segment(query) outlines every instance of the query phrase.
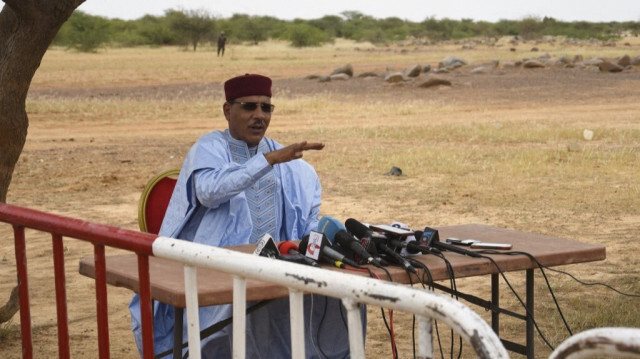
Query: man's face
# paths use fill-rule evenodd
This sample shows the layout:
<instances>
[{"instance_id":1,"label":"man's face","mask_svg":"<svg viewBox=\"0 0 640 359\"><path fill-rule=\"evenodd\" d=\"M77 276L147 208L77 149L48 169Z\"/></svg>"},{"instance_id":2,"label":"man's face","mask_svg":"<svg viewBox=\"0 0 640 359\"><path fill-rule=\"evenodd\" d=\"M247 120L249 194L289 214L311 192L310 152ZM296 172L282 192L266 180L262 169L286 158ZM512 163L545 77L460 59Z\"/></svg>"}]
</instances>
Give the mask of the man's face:
<instances>
[{"instance_id":1,"label":"man's face","mask_svg":"<svg viewBox=\"0 0 640 359\"><path fill-rule=\"evenodd\" d=\"M253 147L257 145L264 136L270 122L271 116L271 112L265 112L260 104L270 104L271 99L266 96L248 96L234 99L231 103L227 102L223 105L223 112L229 124L229 130L231 134L235 139L245 141L249 147ZM250 109L252 103L259 103L254 109Z\"/></svg>"}]
</instances>

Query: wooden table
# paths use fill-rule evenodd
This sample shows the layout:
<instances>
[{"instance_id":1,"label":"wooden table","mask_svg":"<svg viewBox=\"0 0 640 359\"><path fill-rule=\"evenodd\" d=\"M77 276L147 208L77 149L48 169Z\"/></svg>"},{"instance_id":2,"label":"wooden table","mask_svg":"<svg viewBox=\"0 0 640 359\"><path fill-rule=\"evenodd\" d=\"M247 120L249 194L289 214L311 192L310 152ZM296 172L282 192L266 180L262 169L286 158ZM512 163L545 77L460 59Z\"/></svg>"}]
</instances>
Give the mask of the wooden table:
<instances>
[{"instance_id":1,"label":"wooden table","mask_svg":"<svg viewBox=\"0 0 640 359\"><path fill-rule=\"evenodd\" d=\"M452 266L455 278L491 275L491 300L487 301L461 293L462 298L492 311L492 327L499 336L499 315L503 313L526 321L526 345L503 340L505 348L526 355L530 358L534 358L534 327L533 323L534 295L534 272L538 265L525 255L490 255L495 261L503 272L526 271L526 305L528 314L518 314L499 308L499 271L488 259L471 257L447 251L443 253ZM602 260L606 257L605 247L576 241L477 224L437 227L442 242L449 236L463 239L472 238L484 242L509 243L513 245L511 251L531 253L543 266L554 266ZM161 258L151 257L149 261L151 298L181 308L186 308L185 298L184 273L182 264ZM207 306L232 302L233 282L232 276L205 268L198 268L197 274L199 306ZM138 291L138 277L137 256L133 254L106 257L107 280L109 284ZM288 296L288 288L247 279L247 300L254 301ZM426 265L434 281L448 280L449 276L445 262L439 257L432 255L423 255L413 257ZM400 267L391 266L386 268L391 274L394 282L410 283L410 279L406 272ZM85 258L80 261L80 274L94 278L94 258ZM229 248L249 253L253 251L254 245L230 247ZM383 279L387 279L386 273L379 269L371 268ZM436 284L437 288L447 291L447 287ZM327 270L342 270L334 267L326 267Z\"/></svg>"}]
</instances>

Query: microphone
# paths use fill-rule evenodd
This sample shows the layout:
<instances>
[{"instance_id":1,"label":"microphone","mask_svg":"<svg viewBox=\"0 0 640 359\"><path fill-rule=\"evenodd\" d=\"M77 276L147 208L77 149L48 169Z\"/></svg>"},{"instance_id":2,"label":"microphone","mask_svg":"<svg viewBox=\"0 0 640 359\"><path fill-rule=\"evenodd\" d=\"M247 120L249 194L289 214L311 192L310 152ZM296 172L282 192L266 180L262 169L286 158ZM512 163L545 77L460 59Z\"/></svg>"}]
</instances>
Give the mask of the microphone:
<instances>
[{"instance_id":1,"label":"microphone","mask_svg":"<svg viewBox=\"0 0 640 359\"><path fill-rule=\"evenodd\" d=\"M281 255L281 259L290 260L297 263L320 267L320 265L313 259L303 255L298 251L298 246L294 243L290 241L283 241L278 243L278 248Z\"/></svg>"},{"instance_id":2,"label":"microphone","mask_svg":"<svg viewBox=\"0 0 640 359\"><path fill-rule=\"evenodd\" d=\"M421 241L425 243L427 247L436 248L440 250L447 250L471 257L480 258L483 256L473 251L467 250L451 244L440 242L439 235L437 230L426 226L421 237Z\"/></svg>"},{"instance_id":3,"label":"microphone","mask_svg":"<svg viewBox=\"0 0 640 359\"><path fill-rule=\"evenodd\" d=\"M254 250L253 254L256 255L272 258L280 258L280 253L277 246L275 241L269 233L267 233L256 243L256 247Z\"/></svg>"},{"instance_id":4,"label":"microphone","mask_svg":"<svg viewBox=\"0 0 640 359\"><path fill-rule=\"evenodd\" d=\"M318 226L318 231L326 235L327 239L332 243L334 243L335 235L338 231L342 230L346 230L345 226L341 222L335 218L330 216L325 216L319 219Z\"/></svg>"},{"instance_id":5,"label":"microphone","mask_svg":"<svg viewBox=\"0 0 640 359\"><path fill-rule=\"evenodd\" d=\"M359 262L363 261L378 266L382 265L381 261L363 247L363 244L356 240L346 231L346 227L340 221L333 217L329 216L323 216L319 221L318 226L318 230L325 234L328 240L333 244L337 243L342 248L347 251L346 255L351 258L354 253L353 257Z\"/></svg>"},{"instance_id":6,"label":"microphone","mask_svg":"<svg viewBox=\"0 0 640 359\"><path fill-rule=\"evenodd\" d=\"M315 251L320 250L319 253L324 260L340 268L345 268L344 264L359 268L360 266L354 261L346 257L342 254L332 248L330 242L324 234L312 231L312 234L315 233L322 236L321 243L319 246L316 242L310 242L310 236L308 235L302 238L298 250L308 258L310 255L315 256ZM309 254L308 252L313 252Z\"/></svg>"},{"instance_id":7,"label":"microphone","mask_svg":"<svg viewBox=\"0 0 640 359\"><path fill-rule=\"evenodd\" d=\"M365 240L365 238L369 240L373 240L378 248L385 253L408 271L416 273L415 268L405 259L386 245L388 238L383 235L377 235L369 228L360 222L352 218L348 218L345 223L347 229L358 238Z\"/></svg>"},{"instance_id":8,"label":"microphone","mask_svg":"<svg viewBox=\"0 0 640 359\"><path fill-rule=\"evenodd\" d=\"M340 230L335 233L334 241L344 248L352 250L356 255L366 262L374 265L378 267L382 266L382 264L379 260L375 258L364 248L360 242L354 239L352 235L345 230Z\"/></svg>"}]
</instances>

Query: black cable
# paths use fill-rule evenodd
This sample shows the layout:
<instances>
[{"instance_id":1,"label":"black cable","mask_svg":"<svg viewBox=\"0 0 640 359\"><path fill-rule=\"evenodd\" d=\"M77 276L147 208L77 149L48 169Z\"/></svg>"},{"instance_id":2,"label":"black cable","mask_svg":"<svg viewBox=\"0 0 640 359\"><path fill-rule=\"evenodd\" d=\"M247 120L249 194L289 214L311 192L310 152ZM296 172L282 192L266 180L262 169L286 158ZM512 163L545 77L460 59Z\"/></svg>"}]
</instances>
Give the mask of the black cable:
<instances>
[{"instance_id":1,"label":"black cable","mask_svg":"<svg viewBox=\"0 0 640 359\"><path fill-rule=\"evenodd\" d=\"M597 286L595 285L603 286L621 295L634 298L640 298L640 294L632 294L623 292L607 284L598 282L585 282L577 278L571 274L567 272L560 270L548 267L549 266L542 266L545 268L554 272L566 275L570 277L577 282L583 285L588 286Z\"/></svg>"},{"instance_id":2,"label":"black cable","mask_svg":"<svg viewBox=\"0 0 640 359\"><path fill-rule=\"evenodd\" d=\"M497 251L487 250L485 251L478 251L481 253L491 254L508 255L524 255L536 263L544 279L551 296L554 302L556 308L569 334L569 336L574 335L565 317L549 281L543 268L545 268L539 261L536 257L531 254L527 252L519 251L501 252Z\"/></svg>"},{"instance_id":3,"label":"black cable","mask_svg":"<svg viewBox=\"0 0 640 359\"><path fill-rule=\"evenodd\" d=\"M507 279L504 273L497 263L494 259L486 255L482 255L481 253L486 251L473 251L480 256L479 257L487 259L491 261L498 271L507 285L520 303L523 307L527 315L531 320L533 324L541 338L544 342L551 350L555 349L549 342L542 332L537 323L524 302L515 290Z\"/></svg>"}]
</instances>

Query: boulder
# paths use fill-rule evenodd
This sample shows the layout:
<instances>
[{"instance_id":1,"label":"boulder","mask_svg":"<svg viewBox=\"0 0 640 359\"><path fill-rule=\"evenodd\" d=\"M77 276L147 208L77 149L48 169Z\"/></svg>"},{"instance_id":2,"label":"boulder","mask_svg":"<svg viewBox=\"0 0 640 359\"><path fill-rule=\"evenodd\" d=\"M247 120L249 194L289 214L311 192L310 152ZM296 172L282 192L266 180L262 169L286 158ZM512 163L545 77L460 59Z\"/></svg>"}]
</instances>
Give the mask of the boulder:
<instances>
[{"instance_id":1,"label":"boulder","mask_svg":"<svg viewBox=\"0 0 640 359\"><path fill-rule=\"evenodd\" d=\"M598 66L599 70L602 72L621 72L624 68L615 63L606 60L601 62Z\"/></svg>"},{"instance_id":2,"label":"boulder","mask_svg":"<svg viewBox=\"0 0 640 359\"><path fill-rule=\"evenodd\" d=\"M440 77L432 76L428 76L424 81L420 81L417 86L421 88L428 88L442 86L452 86L452 83L448 80Z\"/></svg>"},{"instance_id":3,"label":"boulder","mask_svg":"<svg viewBox=\"0 0 640 359\"><path fill-rule=\"evenodd\" d=\"M448 56L439 62L439 67L442 68L456 68L467 65L467 62L462 59L458 58L454 56Z\"/></svg>"},{"instance_id":4,"label":"boulder","mask_svg":"<svg viewBox=\"0 0 640 359\"><path fill-rule=\"evenodd\" d=\"M388 82L389 83L394 83L403 82L405 79L402 72L393 72L385 76L384 81Z\"/></svg>"},{"instance_id":5,"label":"boulder","mask_svg":"<svg viewBox=\"0 0 640 359\"><path fill-rule=\"evenodd\" d=\"M631 60L630 56L625 54L626 55L624 55L617 59L617 65L618 65L624 68L625 67L629 66L631 64Z\"/></svg>"},{"instance_id":6,"label":"boulder","mask_svg":"<svg viewBox=\"0 0 640 359\"><path fill-rule=\"evenodd\" d=\"M470 73L475 74L484 74L488 72L487 68L484 66L478 66L471 70Z\"/></svg>"},{"instance_id":7,"label":"boulder","mask_svg":"<svg viewBox=\"0 0 640 359\"><path fill-rule=\"evenodd\" d=\"M340 74L335 74L330 76L331 81L340 80L349 80L351 77L348 75L344 73L338 73Z\"/></svg>"},{"instance_id":8,"label":"boulder","mask_svg":"<svg viewBox=\"0 0 640 359\"><path fill-rule=\"evenodd\" d=\"M344 74L349 75L347 76L352 77L354 73L353 66L349 63L347 63L335 69L331 74L331 75Z\"/></svg>"},{"instance_id":9,"label":"boulder","mask_svg":"<svg viewBox=\"0 0 640 359\"><path fill-rule=\"evenodd\" d=\"M406 77L410 77L413 78L417 77L421 74L422 70L422 69L421 65L417 64L412 67L406 70L405 70L404 74Z\"/></svg>"},{"instance_id":10,"label":"boulder","mask_svg":"<svg viewBox=\"0 0 640 359\"><path fill-rule=\"evenodd\" d=\"M544 68L545 66L543 63L537 60L528 60L523 63L523 68L531 69L534 68Z\"/></svg>"},{"instance_id":11,"label":"boulder","mask_svg":"<svg viewBox=\"0 0 640 359\"><path fill-rule=\"evenodd\" d=\"M370 72L364 72L357 75L356 77L361 78L374 77L378 77L379 75L377 73L368 71Z\"/></svg>"},{"instance_id":12,"label":"boulder","mask_svg":"<svg viewBox=\"0 0 640 359\"><path fill-rule=\"evenodd\" d=\"M430 72L431 70L431 65L426 65L422 68L422 72L425 73Z\"/></svg>"},{"instance_id":13,"label":"boulder","mask_svg":"<svg viewBox=\"0 0 640 359\"><path fill-rule=\"evenodd\" d=\"M630 65L635 66L636 66L640 65L640 55L635 57L630 60Z\"/></svg>"}]
</instances>

